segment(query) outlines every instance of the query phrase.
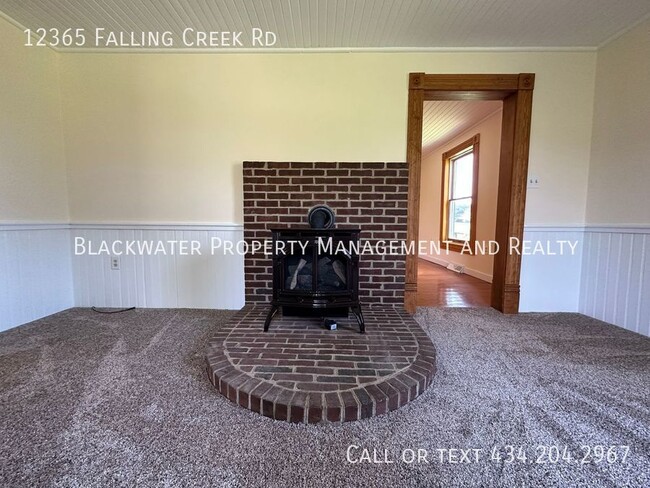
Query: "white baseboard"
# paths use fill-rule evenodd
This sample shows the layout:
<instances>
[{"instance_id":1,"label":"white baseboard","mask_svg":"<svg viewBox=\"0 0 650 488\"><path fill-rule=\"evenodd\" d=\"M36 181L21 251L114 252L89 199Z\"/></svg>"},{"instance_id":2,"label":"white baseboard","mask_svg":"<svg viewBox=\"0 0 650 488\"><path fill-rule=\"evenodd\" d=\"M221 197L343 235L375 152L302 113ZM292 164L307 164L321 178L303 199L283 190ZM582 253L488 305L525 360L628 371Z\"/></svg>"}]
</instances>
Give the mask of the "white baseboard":
<instances>
[{"instance_id":1,"label":"white baseboard","mask_svg":"<svg viewBox=\"0 0 650 488\"><path fill-rule=\"evenodd\" d=\"M464 274L477 278L488 283L492 283L492 275L487 274L470 268L465 267ZM453 261L447 261L437 256L428 255L420 254L419 257L420 258L438 265L446 267Z\"/></svg>"}]
</instances>

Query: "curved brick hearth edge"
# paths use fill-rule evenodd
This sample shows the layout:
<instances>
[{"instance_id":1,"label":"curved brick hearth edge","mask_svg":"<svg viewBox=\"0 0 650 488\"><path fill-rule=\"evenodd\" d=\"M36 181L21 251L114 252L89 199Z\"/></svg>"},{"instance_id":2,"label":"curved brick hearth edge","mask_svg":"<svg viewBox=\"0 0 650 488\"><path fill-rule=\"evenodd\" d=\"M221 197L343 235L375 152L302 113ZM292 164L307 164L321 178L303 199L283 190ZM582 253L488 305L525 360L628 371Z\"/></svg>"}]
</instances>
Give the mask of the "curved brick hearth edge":
<instances>
[{"instance_id":1,"label":"curved brick hearth edge","mask_svg":"<svg viewBox=\"0 0 650 488\"><path fill-rule=\"evenodd\" d=\"M401 310L390 306L365 307L366 334L359 334L355 319L339 319L339 330L329 331L320 327L321 319L276 316L268 333L263 333L263 324L268 307L261 305L247 305L220 328L210 341L206 359L209 379L220 393L240 406L277 420L306 423L329 422L343 422L368 418L399 408L417 397L430 385L436 370L435 349L427 335L412 317Z\"/></svg>"}]
</instances>

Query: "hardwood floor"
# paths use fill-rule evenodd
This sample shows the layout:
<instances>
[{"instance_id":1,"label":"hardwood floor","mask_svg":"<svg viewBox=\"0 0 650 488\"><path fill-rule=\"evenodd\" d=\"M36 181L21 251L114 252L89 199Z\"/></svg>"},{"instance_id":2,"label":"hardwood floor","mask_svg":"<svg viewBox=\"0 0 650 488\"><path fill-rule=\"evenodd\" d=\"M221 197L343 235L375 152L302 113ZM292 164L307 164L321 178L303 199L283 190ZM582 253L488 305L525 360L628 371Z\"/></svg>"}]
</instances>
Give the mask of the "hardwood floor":
<instances>
[{"instance_id":1,"label":"hardwood floor","mask_svg":"<svg viewBox=\"0 0 650 488\"><path fill-rule=\"evenodd\" d=\"M417 306L450 307L490 307L491 284L465 274L459 274L425 260L418 259L418 281Z\"/></svg>"}]
</instances>

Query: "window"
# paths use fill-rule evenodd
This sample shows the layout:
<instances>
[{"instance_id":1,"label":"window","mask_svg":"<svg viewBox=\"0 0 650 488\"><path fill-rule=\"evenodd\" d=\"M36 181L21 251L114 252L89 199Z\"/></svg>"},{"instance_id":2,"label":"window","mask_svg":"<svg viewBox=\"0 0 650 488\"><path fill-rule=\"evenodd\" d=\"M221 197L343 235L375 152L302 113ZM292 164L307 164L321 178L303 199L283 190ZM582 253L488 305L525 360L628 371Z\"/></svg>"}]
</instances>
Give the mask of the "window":
<instances>
[{"instance_id":1,"label":"window","mask_svg":"<svg viewBox=\"0 0 650 488\"><path fill-rule=\"evenodd\" d=\"M479 134L460 144L449 151L443 154L442 202L441 207L441 241L450 241L449 248L455 251L460 251L465 243L473 243L475 239L476 227L479 148Z\"/></svg>"}]
</instances>

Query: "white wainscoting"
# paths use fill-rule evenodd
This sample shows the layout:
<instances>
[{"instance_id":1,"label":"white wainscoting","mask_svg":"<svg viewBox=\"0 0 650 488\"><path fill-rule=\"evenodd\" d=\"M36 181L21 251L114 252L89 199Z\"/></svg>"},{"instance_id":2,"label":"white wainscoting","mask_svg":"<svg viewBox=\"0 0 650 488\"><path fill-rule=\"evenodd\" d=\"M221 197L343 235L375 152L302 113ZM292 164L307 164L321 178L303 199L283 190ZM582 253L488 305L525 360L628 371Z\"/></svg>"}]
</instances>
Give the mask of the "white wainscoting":
<instances>
[{"instance_id":1,"label":"white wainscoting","mask_svg":"<svg viewBox=\"0 0 650 488\"><path fill-rule=\"evenodd\" d=\"M238 241L243 238L243 226L234 224L219 225L155 224L10 224L0 224L0 330L4 330L74 306L240 309L244 303L244 265L242 255L210 254L211 238ZM522 256L520 311L579 312L645 335L650 333L650 226L628 227L610 226L552 227L526 226L524 239L541 242L578 241L577 253L560 256L536 255ZM86 241L143 240L195 240L200 242L202 254L191 256L120 256L120 270L110 270L110 256L74 255L74 237L83 237Z\"/></svg>"},{"instance_id":2,"label":"white wainscoting","mask_svg":"<svg viewBox=\"0 0 650 488\"><path fill-rule=\"evenodd\" d=\"M74 306L71 255L68 224L39 224L12 223L0 225L0 331L8 329L43 317Z\"/></svg>"},{"instance_id":3,"label":"white wainscoting","mask_svg":"<svg viewBox=\"0 0 650 488\"><path fill-rule=\"evenodd\" d=\"M579 226L563 226L559 227L537 226L526 226L524 230L524 239L534 242L541 242L545 247L547 242L552 244L561 241L578 242L574 255L567 252L561 255L536 254L532 255L522 255L522 261L520 283L521 288L520 307L520 312L575 312L579 311L581 270L582 264L583 242L583 228ZM557 250L557 247L551 249Z\"/></svg>"},{"instance_id":4,"label":"white wainscoting","mask_svg":"<svg viewBox=\"0 0 650 488\"><path fill-rule=\"evenodd\" d=\"M74 279L75 305L82 307L96 306L101 307L195 308L238 309L244 305L244 256L210 252L213 237L236 242L244 238L242 225L128 224L71 224L70 239L73 252L72 265ZM82 238L98 247L101 241L111 243L115 241L199 241L201 255L120 255L120 270L113 270L110 265L111 255L76 255L74 244L77 237Z\"/></svg>"},{"instance_id":5,"label":"white wainscoting","mask_svg":"<svg viewBox=\"0 0 650 488\"><path fill-rule=\"evenodd\" d=\"M585 243L583 261L579 312L645 335L650 336L650 226L586 226L585 231Z\"/></svg>"}]
</instances>

